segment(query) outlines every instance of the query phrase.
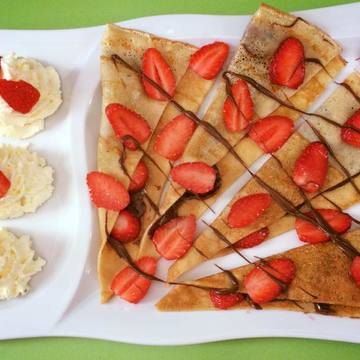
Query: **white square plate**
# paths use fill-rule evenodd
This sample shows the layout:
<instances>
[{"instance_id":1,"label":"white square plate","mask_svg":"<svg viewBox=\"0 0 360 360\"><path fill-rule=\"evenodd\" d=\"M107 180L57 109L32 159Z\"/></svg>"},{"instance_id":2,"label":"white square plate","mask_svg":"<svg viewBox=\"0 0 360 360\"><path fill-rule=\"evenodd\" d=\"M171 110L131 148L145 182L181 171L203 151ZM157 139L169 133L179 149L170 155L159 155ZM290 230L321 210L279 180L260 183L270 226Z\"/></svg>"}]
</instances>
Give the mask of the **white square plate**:
<instances>
[{"instance_id":1,"label":"white square plate","mask_svg":"<svg viewBox=\"0 0 360 360\"><path fill-rule=\"evenodd\" d=\"M154 283L146 297L139 305L131 305L116 297L106 305L100 305L96 275L96 257L98 246L98 236L96 210L90 205L85 182L86 173L95 168L95 161L100 112L101 97L99 82L99 65L100 41L104 28L100 27L55 31L0 31L0 54L14 52L19 55L33 57L56 68L62 78L64 102L61 108L52 118L47 120L47 129L28 141L32 149L44 156L55 169L56 185L54 196L34 214L19 219L0 222L0 226L6 227L18 234L30 234L37 252L48 261L46 267L32 282L33 291L27 296L13 301L0 303L0 325L0 339L41 336L77 336L108 339L141 344L165 345L186 344L236 338L273 336L302 337L360 342L359 320L318 315L275 311L224 311L177 313L159 313L153 306L169 289ZM158 35L199 45L219 39L232 45L234 51L250 18L245 16L169 15L136 19L121 23L122 26L148 31ZM345 58L351 62L339 78L346 76L356 65L355 58L360 57L360 3L301 12L296 13L322 28L343 45ZM291 232L257 247L256 254L264 256L279 252L300 245ZM187 276L201 276L214 271L213 263L201 265ZM217 262L229 268L241 264L238 258L232 255ZM225 201L246 179L245 175L218 204L219 209L224 206ZM162 262L160 272L163 276L168 263ZM17 144L26 142L1 139L5 142ZM360 210L356 207L352 213L360 215ZM252 250L248 250L248 256L256 253ZM323 101L329 93L329 91L321 97ZM263 164L264 158L256 166Z\"/></svg>"}]
</instances>

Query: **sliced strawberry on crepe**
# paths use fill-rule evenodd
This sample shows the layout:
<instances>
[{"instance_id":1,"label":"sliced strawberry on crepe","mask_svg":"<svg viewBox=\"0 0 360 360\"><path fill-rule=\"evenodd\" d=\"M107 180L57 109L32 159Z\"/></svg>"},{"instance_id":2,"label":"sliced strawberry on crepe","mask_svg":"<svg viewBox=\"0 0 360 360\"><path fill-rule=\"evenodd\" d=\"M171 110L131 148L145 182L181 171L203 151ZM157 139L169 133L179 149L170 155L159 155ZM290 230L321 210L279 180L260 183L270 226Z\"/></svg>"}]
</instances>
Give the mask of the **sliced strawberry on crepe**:
<instances>
[{"instance_id":1,"label":"sliced strawberry on crepe","mask_svg":"<svg viewBox=\"0 0 360 360\"><path fill-rule=\"evenodd\" d=\"M244 286L251 299L257 304L264 304L274 299L282 293L283 288L279 282L289 285L295 276L296 270L294 263L288 259L274 259L263 265L259 265L252 270L246 276L244 280Z\"/></svg>"},{"instance_id":2,"label":"sliced strawberry on crepe","mask_svg":"<svg viewBox=\"0 0 360 360\"><path fill-rule=\"evenodd\" d=\"M234 246L238 249L242 249L251 248L256 246L260 244L269 237L269 228L265 227L246 236L235 243L234 242Z\"/></svg>"},{"instance_id":3,"label":"sliced strawberry on crepe","mask_svg":"<svg viewBox=\"0 0 360 360\"><path fill-rule=\"evenodd\" d=\"M233 204L231 208L228 216L227 223L230 228L242 228L247 226L251 224L259 217L263 214L266 209L270 206L271 202L271 196L266 193L258 193L256 194L248 195L243 197L239 199Z\"/></svg>"},{"instance_id":4,"label":"sliced strawberry on crepe","mask_svg":"<svg viewBox=\"0 0 360 360\"><path fill-rule=\"evenodd\" d=\"M184 151L187 144L191 138L195 130L196 126L193 120L182 114L175 117L162 128L158 134L156 138L154 146L154 150L160 155L164 157L169 160L174 161L180 158Z\"/></svg>"},{"instance_id":5,"label":"sliced strawberry on crepe","mask_svg":"<svg viewBox=\"0 0 360 360\"><path fill-rule=\"evenodd\" d=\"M171 260L181 258L189 250L192 245L196 229L196 218L193 214L188 216L176 217L155 230L152 240L158 253L166 259Z\"/></svg>"},{"instance_id":6,"label":"sliced strawberry on crepe","mask_svg":"<svg viewBox=\"0 0 360 360\"><path fill-rule=\"evenodd\" d=\"M351 276L358 287L360 288L360 256L356 256L353 260L351 265L350 272Z\"/></svg>"},{"instance_id":7,"label":"sliced strawberry on crepe","mask_svg":"<svg viewBox=\"0 0 360 360\"><path fill-rule=\"evenodd\" d=\"M128 192L124 185L119 181L113 177L107 174L100 172L94 171L87 174L87 183L92 201L97 208L104 208L108 210L120 211L127 207L130 201L130 197Z\"/></svg>"},{"instance_id":8,"label":"sliced strawberry on crepe","mask_svg":"<svg viewBox=\"0 0 360 360\"><path fill-rule=\"evenodd\" d=\"M214 307L225 310L243 301L243 297L242 294L238 293L230 294L226 294L224 295L220 294L214 290L210 290L209 292L209 296L211 301L214 306Z\"/></svg>"},{"instance_id":9,"label":"sliced strawberry on crepe","mask_svg":"<svg viewBox=\"0 0 360 360\"><path fill-rule=\"evenodd\" d=\"M296 89L303 83L305 75L304 50L302 43L297 38L289 37L282 42L272 58L269 71L270 81L275 84L285 86L292 89Z\"/></svg>"},{"instance_id":10,"label":"sliced strawberry on crepe","mask_svg":"<svg viewBox=\"0 0 360 360\"><path fill-rule=\"evenodd\" d=\"M200 76L207 80L211 80L215 78L221 70L228 55L229 51L229 47L226 43L222 42L215 42L210 44L203 46L192 55L190 60L189 67Z\"/></svg>"},{"instance_id":11,"label":"sliced strawberry on crepe","mask_svg":"<svg viewBox=\"0 0 360 360\"><path fill-rule=\"evenodd\" d=\"M11 183L10 181L1 170L0 173L0 199L4 197L7 193L11 185Z\"/></svg>"},{"instance_id":12,"label":"sliced strawberry on crepe","mask_svg":"<svg viewBox=\"0 0 360 360\"><path fill-rule=\"evenodd\" d=\"M131 192L136 192L144 188L148 178L148 169L144 161L140 160L134 172L131 177L131 182L130 182L128 190Z\"/></svg>"},{"instance_id":13,"label":"sliced strawberry on crepe","mask_svg":"<svg viewBox=\"0 0 360 360\"><path fill-rule=\"evenodd\" d=\"M145 51L143 59L143 73L157 84L164 90L172 97L174 96L176 85L176 80L174 75L170 67L164 58L158 50L154 48L150 48ZM143 82L144 89L148 96L153 99L163 101L168 99L158 90L144 77Z\"/></svg>"},{"instance_id":14,"label":"sliced strawberry on crepe","mask_svg":"<svg viewBox=\"0 0 360 360\"><path fill-rule=\"evenodd\" d=\"M280 149L290 136L292 134L294 126L292 120L284 116L279 116L275 115L266 117L258 121L254 124L249 132L249 136L252 140L256 142L259 147L266 153L272 153Z\"/></svg>"},{"instance_id":15,"label":"sliced strawberry on crepe","mask_svg":"<svg viewBox=\"0 0 360 360\"><path fill-rule=\"evenodd\" d=\"M15 111L25 114L29 113L39 100L40 98L40 92L34 86L27 82L22 80L18 81L12 80L0 79L0 95L9 106Z\"/></svg>"},{"instance_id":16,"label":"sliced strawberry on crepe","mask_svg":"<svg viewBox=\"0 0 360 360\"><path fill-rule=\"evenodd\" d=\"M323 242L329 240L329 235L326 233L319 227L303 219L297 218L295 222L295 228L298 236L301 241L314 244L315 243ZM350 216L339 211L334 209L317 209L317 210L334 231L341 234L345 232L350 229L352 221ZM307 215L314 217L310 211Z\"/></svg>"},{"instance_id":17,"label":"sliced strawberry on crepe","mask_svg":"<svg viewBox=\"0 0 360 360\"><path fill-rule=\"evenodd\" d=\"M225 124L228 131L233 132L238 132L246 128L254 115L254 106L248 86L246 82L240 79L231 87L232 97L228 95L224 103L223 110Z\"/></svg>"},{"instance_id":18,"label":"sliced strawberry on crepe","mask_svg":"<svg viewBox=\"0 0 360 360\"><path fill-rule=\"evenodd\" d=\"M325 145L320 142L313 142L307 146L297 160L294 167L293 174L293 179L295 183L305 191L311 193L318 191L324 184L326 179L328 168L328 151Z\"/></svg>"},{"instance_id":19,"label":"sliced strawberry on crepe","mask_svg":"<svg viewBox=\"0 0 360 360\"><path fill-rule=\"evenodd\" d=\"M113 129L116 136L121 139L125 136L129 135L139 142L141 144L147 141L151 133L151 129L148 123L142 116L120 104L114 103L106 106L105 112L108 119ZM128 149L132 150L136 150L136 145L130 140L126 140L124 144Z\"/></svg>"},{"instance_id":20,"label":"sliced strawberry on crepe","mask_svg":"<svg viewBox=\"0 0 360 360\"><path fill-rule=\"evenodd\" d=\"M341 131L341 137L342 141L352 146L360 148L360 134L353 130L348 128L343 128ZM345 123L345 125L350 125L360 130L360 110L359 108Z\"/></svg>"},{"instance_id":21,"label":"sliced strawberry on crepe","mask_svg":"<svg viewBox=\"0 0 360 360\"><path fill-rule=\"evenodd\" d=\"M139 219L130 212L126 210L122 210L119 214L111 232L111 235L116 239L122 242L129 242L135 240L139 236L141 227Z\"/></svg>"},{"instance_id":22,"label":"sliced strawberry on crepe","mask_svg":"<svg viewBox=\"0 0 360 360\"><path fill-rule=\"evenodd\" d=\"M128 302L136 304L145 296L151 284L151 280L147 279L141 275L129 266L121 270L114 278L111 284L111 289L115 295L117 295ZM157 262L155 258L147 256L140 259L136 262L137 267L141 269L144 272L150 275L154 275L156 272L156 268Z\"/></svg>"},{"instance_id":23,"label":"sliced strawberry on crepe","mask_svg":"<svg viewBox=\"0 0 360 360\"><path fill-rule=\"evenodd\" d=\"M172 180L180 185L187 190L193 193L198 194L203 194L207 193L213 189L215 184L216 176L216 172L214 168L204 163L200 162L193 162L191 163L184 163L179 165L172 168L171 173Z\"/></svg>"}]
</instances>

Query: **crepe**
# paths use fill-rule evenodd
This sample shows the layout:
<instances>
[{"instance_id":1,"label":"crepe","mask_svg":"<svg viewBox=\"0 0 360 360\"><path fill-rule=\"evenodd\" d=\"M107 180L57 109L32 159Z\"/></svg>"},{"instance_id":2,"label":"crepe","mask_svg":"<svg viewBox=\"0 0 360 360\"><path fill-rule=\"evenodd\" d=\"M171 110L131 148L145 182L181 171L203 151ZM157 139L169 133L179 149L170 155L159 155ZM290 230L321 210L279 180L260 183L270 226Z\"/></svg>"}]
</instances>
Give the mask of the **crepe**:
<instances>
[{"instance_id":1,"label":"crepe","mask_svg":"<svg viewBox=\"0 0 360 360\"><path fill-rule=\"evenodd\" d=\"M259 55L263 56L263 64L254 64L254 59L249 55L248 50L252 46L254 33L264 26L264 32L268 36L275 29L269 27L271 22L288 23L295 21L296 17L281 12L264 5L262 5L250 23L238 50L228 69L249 75L273 91L279 98L287 100L301 109L306 110L322 92L344 65L344 61L340 56L340 47L325 34L315 27L300 21L291 28L280 27L275 31L276 35L270 39L260 39L257 46L264 46L264 51ZM222 186L215 195L204 203L198 200L187 201L179 208L179 215L191 213L199 217L207 208L206 204L211 205L245 170L225 148L200 127L198 127L188 145L180 162L203 161L210 165L216 164L221 174ZM280 88L264 82L268 77L268 69L264 64L268 64L281 39L293 35L299 37L309 52L308 56L314 56L315 47L319 58L327 70L308 64L304 84L296 91L284 94ZM234 133L229 133L224 126L222 108L226 94L224 81L219 88L215 99L209 108L203 120L211 124L234 146L236 151L244 160L249 165L255 162L264 152L251 140L244 136L246 132ZM300 113L289 109L268 98L253 88L249 88L255 104L255 119L267 115L280 115L287 116L295 122L300 117ZM163 198L160 209L160 213L164 213L184 192L183 188L173 182L163 193ZM141 241L139 256L149 255L158 256L146 231ZM162 177L158 174L157 179ZM152 223L156 221L154 217ZM321 51L316 48L320 47Z\"/></svg>"},{"instance_id":2,"label":"crepe","mask_svg":"<svg viewBox=\"0 0 360 360\"><path fill-rule=\"evenodd\" d=\"M283 258L292 260L296 267L296 275L286 292L281 294L277 299L310 304L314 303L329 304L334 307L335 315L346 316L359 316L360 298L360 290L349 276L351 260L331 241L314 245L306 245L266 259ZM175 287L156 304L157 308L162 311L209 310L214 309L209 298L208 291L190 286L179 285ZM219 273L190 283L194 284L220 288L229 286L229 281L225 273ZM247 293L242 284L244 278L255 265L247 265L231 270L240 283L240 292ZM356 248L360 251L360 230L356 230L345 235L346 239ZM294 310L294 303L282 302L276 302L276 308ZM273 303L267 304L271 308ZM245 303L239 306L246 306Z\"/></svg>"},{"instance_id":3,"label":"crepe","mask_svg":"<svg viewBox=\"0 0 360 360\"><path fill-rule=\"evenodd\" d=\"M120 167L119 160L123 152L126 151L124 165L127 171L131 175L142 155L142 151L132 151L124 150L120 142L116 137L105 115L104 110L109 103L119 103L143 116L147 121L152 129L155 129L158 122L167 105L168 101L159 101L149 98L143 89L142 80L136 72L119 63L113 63L111 55L116 54L136 68L141 69L142 58L146 49L153 47L159 50L171 68L176 79L177 87L183 91L182 79L186 73L190 56L196 51L196 47L185 43L160 38L150 34L134 30L126 29L112 25L107 25L102 44L101 69L102 103L102 113L98 143L97 166L98 170L116 177L125 185L129 185L129 179ZM105 209L99 209L99 221L101 244L98 259L98 274L100 286L101 302L106 302L112 295L110 284L115 274L124 264L107 243L106 228L110 232L116 220L118 213L110 211L107 212L107 223L105 227L106 213ZM129 251L135 253L134 246L132 243L129 247ZM141 146L146 149L149 141Z\"/></svg>"},{"instance_id":4,"label":"crepe","mask_svg":"<svg viewBox=\"0 0 360 360\"><path fill-rule=\"evenodd\" d=\"M249 226L240 230L229 229L226 224L227 214L231 206L238 198L251 193L265 191L253 178L239 192L233 200L215 221L213 225L225 234L231 242L235 242L245 236L263 227L268 226L281 218L285 213L279 206L271 207L255 222ZM209 258L217 256L217 251L224 255L222 251L227 245L217 238L211 229L207 229L195 240L193 248L182 258L177 261L169 268L168 279L173 280L190 269ZM337 140L340 136L338 128L329 124L323 125L325 121L320 122L317 117L313 116L308 121L319 127L319 131L323 134L338 158L351 174L356 174L360 169L359 149L350 146ZM354 104L355 99L352 93L343 87L338 87L317 112L336 120L342 125L360 104ZM269 160L258 173L265 182L276 189L295 205L303 204L303 199L298 197L291 197L299 193L296 187L288 176L281 176L282 171L274 158ZM304 133L309 138L313 140L320 140L310 134L308 125L304 124L300 129L299 134L295 133L281 149L276 154L289 174L291 174L295 161L309 142L300 133ZM344 210L359 201L359 194L351 184L347 184L342 187L326 194L327 198ZM323 190L344 180L348 177L341 170L336 162L332 160L328 175L328 182L324 185ZM271 231L277 235L291 229L295 219L288 218L281 221L277 230L275 223ZM359 78L359 74L355 72L350 75L346 81L351 87ZM343 113L339 113L335 104L341 103ZM334 208L333 204L326 201L325 208ZM354 92L360 94L360 88L354 85ZM353 181L360 182L359 178Z\"/></svg>"}]
</instances>

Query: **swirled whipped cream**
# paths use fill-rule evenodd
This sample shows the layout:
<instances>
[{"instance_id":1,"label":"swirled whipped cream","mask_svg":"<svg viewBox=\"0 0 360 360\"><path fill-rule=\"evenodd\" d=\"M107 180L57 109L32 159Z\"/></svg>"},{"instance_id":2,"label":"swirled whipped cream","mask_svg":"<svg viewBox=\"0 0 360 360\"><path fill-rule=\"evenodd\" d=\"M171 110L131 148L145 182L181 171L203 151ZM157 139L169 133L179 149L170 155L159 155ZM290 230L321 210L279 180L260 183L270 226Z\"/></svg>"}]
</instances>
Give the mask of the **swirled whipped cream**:
<instances>
[{"instance_id":1,"label":"swirled whipped cream","mask_svg":"<svg viewBox=\"0 0 360 360\"><path fill-rule=\"evenodd\" d=\"M29 282L32 276L41 270L46 262L41 258L35 256L35 252L31 247L31 241L28 235L24 235L17 237L12 233L4 229L0 229L0 300L8 300L24 294L28 293L30 289Z\"/></svg>"},{"instance_id":2,"label":"swirled whipped cream","mask_svg":"<svg viewBox=\"0 0 360 360\"><path fill-rule=\"evenodd\" d=\"M53 67L48 66L46 67L39 62L29 58L19 57L14 54L9 54L2 57L0 62L2 73L2 77L7 80L22 80L27 82L34 86L40 93L40 97L38 102L34 106L29 113L24 114L17 112L10 107L4 99L0 96L0 135L22 139L27 138L44 129L44 119L54 113L62 103L60 81L59 75Z\"/></svg>"},{"instance_id":3,"label":"swirled whipped cream","mask_svg":"<svg viewBox=\"0 0 360 360\"><path fill-rule=\"evenodd\" d=\"M53 184L53 169L47 165L46 160L35 153L30 151L25 147L14 147L10 145L1 144L0 147L0 169L11 182L10 188L4 197L0 199L0 219L5 219L19 217L26 213L33 213L41 205L50 198L54 189Z\"/></svg>"}]
</instances>

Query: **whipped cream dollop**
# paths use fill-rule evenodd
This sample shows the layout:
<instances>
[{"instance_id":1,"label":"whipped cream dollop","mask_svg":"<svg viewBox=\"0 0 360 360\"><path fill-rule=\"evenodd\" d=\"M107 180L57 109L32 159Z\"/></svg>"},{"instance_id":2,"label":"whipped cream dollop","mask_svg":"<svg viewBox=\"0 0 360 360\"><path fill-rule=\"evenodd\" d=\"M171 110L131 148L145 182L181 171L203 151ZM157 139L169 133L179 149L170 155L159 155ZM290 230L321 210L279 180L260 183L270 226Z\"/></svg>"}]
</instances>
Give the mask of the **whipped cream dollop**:
<instances>
[{"instance_id":1,"label":"whipped cream dollop","mask_svg":"<svg viewBox=\"0 0 360 360\"><path fill-rule=\"evenodd\" d=\"M12 233L4 229L0 229L0 300L8 300L28 293L30 289L29 282L34 274L40 271L46 262L41 258L36 256L34 251L31 246L32 244L29 236L25 235L18 237Z\"/></svg>"},{"instance_id":2,"label":"whipped cream dollop","mask_svg":"<svg viewBox=\"0 0 360 360\"><path fill-rule=\"evenodd\" d=\"M0 199L0 219L5 219L19 217L26 213L33 213L41 205L50 198L54 190L53 181L53 169L47 165L46 160L34 152L32 152L25 147L14 147L10 145L0 144L0 169L10 181L11 185L5 196Z\"/></svg>"},{"instance_id":3,"label":"whipped cream dollop","mask_svg":"<svg viewBox=\"0 0 360 360\"><path fill-rule=\"evenodd\" d=\"M59 75L53 67L43 65L39 62L33 59L23 57L19 57L14 54L9 54L2 57L0 62L2 73L2 77L7 80L22 80L28 82L40 92L40 96L39 100L34 106L29 113L24 114L17 112L10 107L4 99L0 96L0 135L22 139L30 137L44 128L44 119L54 113L58 108L62 102L60 83Z\"/></svg>"}]
</instances>

